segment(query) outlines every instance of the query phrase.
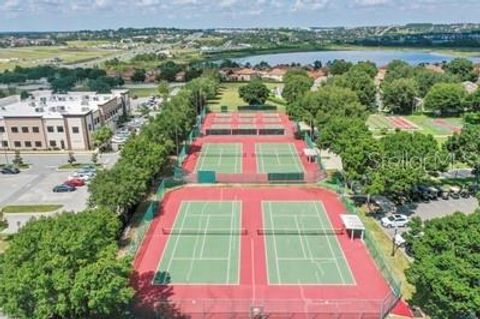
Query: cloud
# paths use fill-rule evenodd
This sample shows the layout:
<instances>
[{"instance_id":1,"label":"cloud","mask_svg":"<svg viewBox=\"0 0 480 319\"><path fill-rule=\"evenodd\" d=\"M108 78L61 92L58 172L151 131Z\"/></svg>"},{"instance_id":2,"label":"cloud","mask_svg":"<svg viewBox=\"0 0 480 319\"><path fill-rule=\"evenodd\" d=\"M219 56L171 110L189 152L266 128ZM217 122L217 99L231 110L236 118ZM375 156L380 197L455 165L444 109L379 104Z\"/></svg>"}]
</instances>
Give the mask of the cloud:
<instances>
[{"instance_id":1,"label":"cloud","mask_svg":"<svg viewBox=\"0 0 480 319\"><path fill-rule=\"evenodd\" d=\"M293 11L310 10L316 10L321 9L328 5L330 1L331 0L296 0L294 5L293 7Z\"/></svg>"},{"instance_id":2,"label":"cloud","mask_svg":"<svg viewBox=\"0 0 480 319\"><path fill-rule=\"evenodd\" d=\"M354 0L355 4L362 6L373 6L382 5L386 4L390 2L390 0Z\"/></svg>"}]
</instances>

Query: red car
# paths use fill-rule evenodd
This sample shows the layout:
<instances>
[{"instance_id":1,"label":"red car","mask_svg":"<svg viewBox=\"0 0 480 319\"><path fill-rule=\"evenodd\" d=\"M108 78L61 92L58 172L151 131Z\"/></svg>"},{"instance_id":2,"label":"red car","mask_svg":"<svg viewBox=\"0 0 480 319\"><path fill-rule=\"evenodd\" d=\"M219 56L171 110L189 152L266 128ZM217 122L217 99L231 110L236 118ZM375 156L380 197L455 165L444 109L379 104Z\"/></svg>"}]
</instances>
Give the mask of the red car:
<instances>
[{"instance_id":1,"label":"red car","mask_svg":"<svg viewBox=\"0 0 480 319\"><path fill-rule=\"evenodd\" d=\"M77 178L76 178L69 180L63 183L66 185L72 186L75 187L80 187L85 185L85 181L81 179Z\"/></svg>"}]
</instances>

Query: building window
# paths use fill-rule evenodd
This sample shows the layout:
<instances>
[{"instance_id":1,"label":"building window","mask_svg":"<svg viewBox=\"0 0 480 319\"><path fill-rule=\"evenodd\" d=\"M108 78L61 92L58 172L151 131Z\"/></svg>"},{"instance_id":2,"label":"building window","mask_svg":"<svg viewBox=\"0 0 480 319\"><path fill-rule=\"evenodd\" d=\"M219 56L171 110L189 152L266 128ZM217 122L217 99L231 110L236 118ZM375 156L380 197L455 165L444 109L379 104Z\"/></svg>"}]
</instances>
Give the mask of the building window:
<instances>
[{"instance_id":1,"label":"building window","mask_svg":"<svg viewBox=\"0 0 480 319\"><path fill-rule=\"evenodd\" d=\"M35 143L35 147L40 148L42 147L42 143L40 141L36 141Z\"/></svg>"},{"instance_id":2,"label":"building window","mask_svg":"<svg viewBox=\"0 0 480 319\"><path fill-rule=\"evenodd\" d=\"M88 130L91 131L92 131L92 125L90 124L88 124Z\"/></svg>"},{"instance_id":3,"label":"building window","mask_svg":"<svg viewBox=\"0 0 480 319\"><path fill-rule=\"evenodd\" d=\"M54 127L52 126L47 126L47 132L52 133L54 132Z\"/></svg>"},{"instance_id":4,"label":"building window","mask_svg":"<svg viewBox=\"0 0 480 319\"><path fill-rule=\"evenodd\" d=\"M64 131L64 130L63 126L57 126L57 132L59 133L63 133Z\"/></svg>"},{"instance_id":5,"label":"building window","mask_svg":"<svg viewBox=\"0 0 480 319\"><path fill-rule=\"evenodd\" d=\"M0 133L5 133L5 127L1 126L0 127Z\"/></svg>"},{"instance_id":6,"label":"building window","mask_svg":"<svg viewBox=\"0 0 480 319\"><path fill-rule=\"evenodd\" d=\"M29 133L29 128L27 127L22 127L21 130L22 128L22 133Z\"/></svg>"},{"instance_id":7,"label":"building window","mask_svg":"<svg viewBox=\"0 0 480 319\"><path fill-rule=\"evenodd\" d=\"M34 133L39 133L39 127L32 127L33 134Z\"/></svg>"},{"instance_id":8,"label":"building window","mask_svg":"<svg viewBox=\"0 0 480 319\"><path fill-rule=\"evenodd\" d=\"M21 147L21 142L19 141L15 141L14 144L15 147L17 148Z\"/></svg>"},{"instance_id":9,"label":"building window","mask_svg":"<svg viewBox=\"0 0 480 319\"><path fill-rule=\"evenodd\" d=\"M14 133L18 133L18 127L11 127L11 132Z\"/></svg>"},{"instance_id":10,"label":"building window","mask_svg":"<svg viewBox=\"0 0 480 319\"><path fill-rule=\"evenodd\" d=\"M79 127L74 126L73 128L72 126L72 131L74 134L78 134L79 132Z\"/></svg>"},{"instance_id":11,"label":"building window","mask_svg":"<svg viewBox=\"0 0 480 319\"><path fill-rule=\"evenodd\" d=\"M51 140L49 143L50 147L56 147L57 145L55 140Z\"/></svg>"},{"instance_id":12,"label":"building window","mask_svg":"<svg viewBox=\"0 0 480 319\"><path fill-rule=\"evenodd\" d=\"M8 141L2 141L2 144L3 148L8 148Z\"/></svg>"},{"instance_id":13,"label":"building window","mask_svg":"<svg viewBox=\"0 0 480 319\"><path fill-rule=\"evenodd\" d=\"M25 141L25 147L30 148L32 147L32 143L29 141Z\"/></svg>"}]
</instances>

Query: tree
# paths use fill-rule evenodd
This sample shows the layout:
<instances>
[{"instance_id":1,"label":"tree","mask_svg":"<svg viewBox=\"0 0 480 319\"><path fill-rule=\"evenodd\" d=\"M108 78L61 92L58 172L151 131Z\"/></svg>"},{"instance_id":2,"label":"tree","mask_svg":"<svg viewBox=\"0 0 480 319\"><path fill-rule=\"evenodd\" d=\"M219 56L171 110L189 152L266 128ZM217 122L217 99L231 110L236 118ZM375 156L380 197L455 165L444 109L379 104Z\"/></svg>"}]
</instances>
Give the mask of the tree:
<instances>
[{"instance_id":1,"label":"tree","mask_svg":"<svg viewBox=\"0 0 480 319\"><path fill-rule=\"evenodd\" d=\"M371 107L375 102L376 89L375 84L372 78L366 72L356 69L352 69L340 76L336 76L331 79L331 84L350 89L356 93L361 103L367 107Z\"/></svg>"},{"instance_id":2,"label":"tree","mask_svg":"<svg viewBox=\"0 0 480 319\"><path fill-rule=\"evenodd\" d=\"M332 61L329 61L327 64L330 74L335 75L340 75L345 73L349 71L353 64L342 59L336 59Z\"/></svg>"},{"instance_id":3,"label":"tree","mask_svg":"<svg viewBox=\"0 0 480 319\"><path fill-rule=\"evenodd\" d=\"M285 84L283 89L282 96L288 103L292 103L298 99L302 96L308 91L310 90L313 84L313 80L307 74L301 75L303 74L295 74L286 76L286 80L284 80Z\"/></svg>"},{"instance_id":4,"label":"tree","mask_svg":"<svg viewBox=\"0 0 480 319\"><path fill-rule=\"evenodd\" d=\"M440 82L447 83L453 83L458 82L459 79L455 76L451 74L447 73L441 73L430 70L423 67L418 67L415 71L414 78L417 84L418 88L418 93L420 97L425 97L433 85Z\"/></svg>"},{"instance_id":5,"label":"tree","mask_svg":"<svg viewBox=\"0 0 480 319\"><path fill-rule=\"evenodd\" d=\"M68 158L67 162L72 165L72 164L76 162L76 158L74 157L74 153L70 151L68 154Z\"/></svg>"},{"instance_id":6,"label":"tree","mask_svg":"<svg viewBox=\"0 0 480 319\"><path fill-rule=\"evenodd\" d=\"M167 61L169 62L164 63L159 67L160 73L158 77L158 80L164 80L170 82L171 82L175 81L175 77L178 72L182 71L182 67L172 61Z\"/></svg>"},{"instance_id":7,"label":"tree","mask_svg":"<svg viewBox=\"0 0 480 319\"><path fill-rule=\"evenodd\" d=\"M395 80L410 78L412 77L414 72L414 68L410 65L404 61L400 60L393 60L388 64L387 68L387 72L384 79L384 82L392 82Z\"/></svg>"},{"instance_id":8,"label":"tree","mask_svg":"<svg viewBox=\"0 0 480 319\"><path fill-rule=\"evenodd\" d=\"M472 81L476 82L478 76L474 72L474 66L473 62L465 58L456 58L451 61L445 65L445 70L449 73L456 75L463 81Z\"/></svg>"},{"instance_id":9,"label":"tree","mask_svg":"<svg viewBox=\"0 0 480 319\"><path fill-rule=\"evenodd\" d=\"M460 133L455 133L447 139L443 147L450 153L454 155L455 161L465 164L474 169L477 176L477 181L480 174L480 126L476 125L466 125Z\"/></svg>"},{"instance_id":10,"label":"tree","mask_svg":"<svg viewBox=\"0 0 480 319\"><path fill-rule=\"evenodd\" d=\"M465 101L466 107L471 111L480 112L480 89L477 89L475 92L467 96L466 100Z\"/></svg>"},{"instance_id":11,"label":"tree","mask_svg":"<svg viewBox=\"0 0 480 319\"><path fill-rule=\"evenodd\" d=\"M411 300L411 304L419 306L432 318L456 319L461 318L474 318L480 316L480 270L478 266L480 258L480 251L478 247L478 238L480 238L480 212L478 211L473 214L467 215L458 212L453 215L426 221L423 230L423 236L418 236L412 240L411 251L414 261L406 272L407 280L417 288Z\"/></svg>"},{"instance_id":12,"label":"tree","mask_svg":"<svg viewBox=\"0 0 480 319\"><path fill-rule=\"evenodd\" d=\"M21 100L25 100L29 98L30 96L30 94L26 91L22 90L20 96Z\"/></svg>"},{"instance_id":13,"label":"tree","mask_svg":"<svg viewBox=\"0 0 480 319\"><path fill-rule=\"evenodd\" d=\"M406 79L402 79L394 80L391 82L384 82L382 85L382 89L381 91L384 105L394 112L403 114L408 113L414 112L415 98L418 94L418 90L416 84L416 82L412 79L404 78Z\"/></svg>"},{"instance_id":14,"label":"tree","mask_svg":"<svg viewBox=\"0 0 480 319\"><path fill-rule=\"evenodd\" d=\"M146 74L145 76L146 71L143 69L135 69L135 70L132 76L131 77L131 81L136 82L144 82L146 77Z\"/></svg>"},{"instance_id":15,"label":"tree","mask_svg":"<svg viewBox=\"0 0 480 319\"><path fill-rule=\"evenodd\" d=\"M322 62L318 60L315 60L313 64L314 69L317 70L321 69L323 66Z\"/></svg>"},{"instance_id":16,"label":"tree","mask_svg":"<svg viewBox=\"0 0 480 319\"><path fill-rule=\"evenodd\" d=\"M349 71L353 72L357 72L358 71L367 73L371 79L375 78L378 72L378 69L375 63L368 61L361 61L351 67Z\"/></svg>"},{"instance_id":17,"label":"tree","mask_svg":"<svg viewBox=\"0 0 480 319\"><path fill-rule=\"evenodd\" d=\"M22 159L21 154L19 150L16 150L15 152L14 159L12 161L14 165L19 166L23 165L24 161L23 163L23 157Z\"/></svg>"},{"instance_id":18,"label":"tree","mask_svg":"<svg viewBox=\"0 0 480 319\"><path fill-rule=\"evenodd\" d=\"M95 79L97 80L88 80L87 85L88 89L95 92L100 93L110 93L112 88L109 83L100 79Z\"/></svg>"},{"instance_id":19,"label":"tree","mask_svg":"<svg viewBox=\"0 0 480 319\"><path fill-rule=\"evenodd\" d=\"M441 114L456 113L463 111L464 107L464 99L466 95L466 92L463 87L459 84L437 83L431 89L426 96L424 102L424 109Z\"/></svg>"},{"instance_id":20,"label":"tree","mask_svg":"<svg viewBox=\"0 0 480 319\"><path fill-rule=\"evenodd\" d=\"M116 216L104 208L81 212L77 214L65 213L53 218L41 218L27 223L9 242L9 247L0 259L0 301L2 312L12 318L38 319L43 318L112 318L124 317L126 309L134 293L129 286L129 278L131 270L130 259L117 257L117 243L121 230L121 224Z\"/></svg>"},{"instance_id":21,"label":"tree","mask_svg":"<svg viewBox=\"0 0 480 319\"><path fill-rule=\"evenodd\" d=\"M158 93L162 96L163 100L166 101L170 92L170 89L169 84L167 81L163 80L161 80L157 88Z\"/></svg>"},{"instance_id":22,"label":"tree","mask_svg":"<svg viewBox=\"0 0 480 319\"><path fill-rule=\"evenodd\" d=\"M255 79L246 85L239 88L239 95L244 101L250 105L261 105L265 104L265 103L268 98L270 91L267 87L260 79Z\"/></svg>"},{"instance_id":23,"label":"tree","mask_svg":"<svg viewBox=\"0 0 480 319\"><path fill-rule=\"evenodd\" d=\"M101 147L107 143L113 136L113 132L111 128L106 126L104 126L99 129L93 132L92 137L95 146L97 147Z\"/></svg>"}]
</instances>

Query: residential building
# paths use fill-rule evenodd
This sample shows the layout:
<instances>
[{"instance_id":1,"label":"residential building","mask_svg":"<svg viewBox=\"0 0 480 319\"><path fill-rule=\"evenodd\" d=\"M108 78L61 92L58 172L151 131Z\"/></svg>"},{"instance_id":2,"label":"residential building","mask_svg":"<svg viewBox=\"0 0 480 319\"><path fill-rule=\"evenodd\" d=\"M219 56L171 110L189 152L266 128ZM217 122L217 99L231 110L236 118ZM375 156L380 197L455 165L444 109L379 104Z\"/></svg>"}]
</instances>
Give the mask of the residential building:
<instances>
[{"instance_id":1,"label":"residential building","mask_svg":"<svg viewBox=\"0 0 480 319\"><path fill-rule=\"evenodd\" d=\"M31 97L21 101L19 96L0 99L0 149L19 150L54 150L58 149L73 150L90 150L93 146L92 133L103 126L108 126L115 130L120 117L130 111L129 90L112 90L111 94L98 94L94 92L70 92L66 94L55 94L50 91L36 91L31 93Z\"/></svg>"}]
</instances>

